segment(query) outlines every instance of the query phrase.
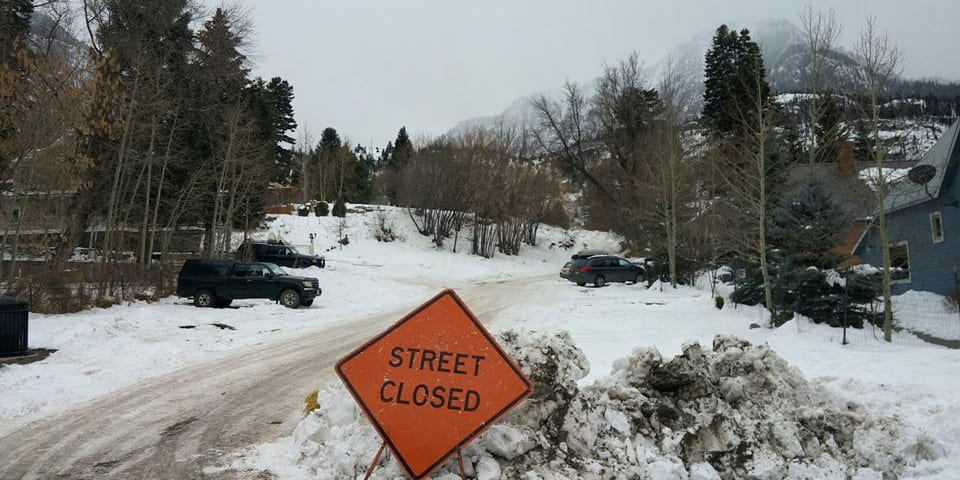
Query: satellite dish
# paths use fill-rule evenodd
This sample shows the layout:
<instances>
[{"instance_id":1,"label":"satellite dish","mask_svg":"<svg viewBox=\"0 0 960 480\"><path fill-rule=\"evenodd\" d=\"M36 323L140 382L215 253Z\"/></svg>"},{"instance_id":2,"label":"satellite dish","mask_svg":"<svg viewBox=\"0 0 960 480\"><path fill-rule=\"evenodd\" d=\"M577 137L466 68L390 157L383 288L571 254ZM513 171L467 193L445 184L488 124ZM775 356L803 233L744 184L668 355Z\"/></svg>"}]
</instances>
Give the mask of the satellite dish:
<instances>
[{"instance_id":1,"label":"satellite dish","mask_svg":"<svg viewBox=\"0 0 960 480\"><path fill-rule=\"evenodd\" d=\"M929 165L919 165L909 170L908 175L908 179L912 182L919 185L925 185L935 177L937 172L936 167Z\"/></svg>"}]
</instances>

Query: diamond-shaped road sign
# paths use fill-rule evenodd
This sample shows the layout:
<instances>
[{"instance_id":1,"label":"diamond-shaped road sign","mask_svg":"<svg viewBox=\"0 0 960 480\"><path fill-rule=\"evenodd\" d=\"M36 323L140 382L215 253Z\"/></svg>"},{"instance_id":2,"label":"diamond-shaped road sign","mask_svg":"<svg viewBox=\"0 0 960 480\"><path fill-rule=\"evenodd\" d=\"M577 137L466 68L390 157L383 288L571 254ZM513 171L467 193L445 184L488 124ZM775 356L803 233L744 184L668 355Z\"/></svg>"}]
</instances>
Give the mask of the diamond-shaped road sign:
<instances>
[{"instance_id":1,"label":"diamond-shaped road sign","mask_svg":"<svg viewBox=\"0 0 960 480\"><path fill-rule=\"evenodd\" d=\"M519 369L456 294L448 288L339 361L336 366L337 373L408 475L421 480L532 393L532 383Z\"/></svg>"}]
</instances>

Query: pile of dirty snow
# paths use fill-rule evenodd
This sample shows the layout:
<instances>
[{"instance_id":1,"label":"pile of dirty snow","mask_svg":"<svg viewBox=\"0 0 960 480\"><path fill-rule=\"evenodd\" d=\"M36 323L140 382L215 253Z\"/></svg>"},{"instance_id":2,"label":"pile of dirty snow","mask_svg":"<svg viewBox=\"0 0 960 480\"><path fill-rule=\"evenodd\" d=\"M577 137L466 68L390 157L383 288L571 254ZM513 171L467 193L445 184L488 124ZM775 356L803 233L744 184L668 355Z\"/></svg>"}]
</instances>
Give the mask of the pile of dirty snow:
<instances>
[{"instance_id":1,"label":"pile of dirty snow","mask_svg":"<svg viewBox=\"0 0 960 480\"><path fill-rule=\"evenodd\" d=\"M468 477L482 479L516 478L539 479L612 479L617 478L698 480L744 478L757 479L807 478L878 479L896 477L904 467L945 455L944 446L896 418L878 415L855 403L838 401L825 391L808 383L802 374L766 346L754 346L744 340L728 336L715 337L711 351L696 344L687 345L681 355L667 361L654 349L638 349L628 358L618 361L611 375L583 389L576 384L590 370L586 358L566 333L546 334L510 331L499 334L499 341L536 384L535 395L462 451ZM297 469L319 479L361 477L381 442L343 387L336 386L320 393L318 407L301 422L294 433ZM384 455L373 478L401 478L404 474L389 455ZM440 469L441 477L453 478L457 469L455 460Z\"/></svg>"}]
</instances>

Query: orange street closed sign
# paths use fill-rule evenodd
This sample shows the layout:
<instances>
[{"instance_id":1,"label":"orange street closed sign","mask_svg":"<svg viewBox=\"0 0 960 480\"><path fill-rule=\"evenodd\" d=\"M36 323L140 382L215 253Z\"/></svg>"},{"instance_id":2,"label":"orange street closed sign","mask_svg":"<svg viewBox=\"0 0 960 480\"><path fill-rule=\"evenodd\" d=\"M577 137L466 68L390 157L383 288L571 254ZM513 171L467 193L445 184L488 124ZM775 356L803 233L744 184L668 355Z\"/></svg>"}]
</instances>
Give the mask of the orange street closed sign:
<instances>
[{"instance_id":1,"label":"orange street closed sign","mask_svg":"<svg viewBox=\"0 0 960 480\"><path fill-rule=\"evenodd\" d=\"M337 373L409 476L422 479L532 393L532 384L452 290L445 290L339 361L336 366Z\"/></svg>"}]
</instances>

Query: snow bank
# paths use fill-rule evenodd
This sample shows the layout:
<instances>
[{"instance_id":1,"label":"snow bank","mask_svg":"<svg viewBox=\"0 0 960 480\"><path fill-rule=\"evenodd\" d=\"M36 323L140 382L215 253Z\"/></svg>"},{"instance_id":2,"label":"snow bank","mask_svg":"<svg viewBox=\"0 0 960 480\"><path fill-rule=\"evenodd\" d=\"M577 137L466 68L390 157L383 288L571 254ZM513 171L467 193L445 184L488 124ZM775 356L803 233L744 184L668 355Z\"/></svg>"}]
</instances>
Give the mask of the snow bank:
<instances>
[{"instance_id":1,"label":"snow bank","mask_svg":"<svg viewBox=\"0 0 960 480\"><path fill-rule=\"evenodd\" d=\"M666 361L655 348L639 348L629 357L618 361L611 375L583 389L576 383L590 371L587 360L568 335L509 331L499 334L499 341L537 385L531 398L463 451L467 475L482 479L517 478L546 479L691 479L874 478L899 474L905 466L946 455L943 445L892 417L873 415L858 403L841 401L808 382L801 373L765 346L756 346L733 336L716 336L711 350L689 343L678 357ZM298 424L291 447L297 451L297 470L311 478L326 479L360 477L380 444L377 436L344 389L338 385L321 392L318 408ZM402 478L400 468L388 455L381 462L373 478ZM441 468L441 473L456 472L455 461Z\"/></svg>"},{"instance_id":2,"label":"snow bank","mask_svg":"<svg viewBox=\"0 0 960 480\"><path fill-rule=\"evenodd\" d=\"M960 317L956 310L956 306L951 304L945 297L934 293L911 290L903 294L893 297L894 311L895 320L898 326L914 331L921 332L940 338L950 340L960 340Z\"/></svg>"}]
</instances>

